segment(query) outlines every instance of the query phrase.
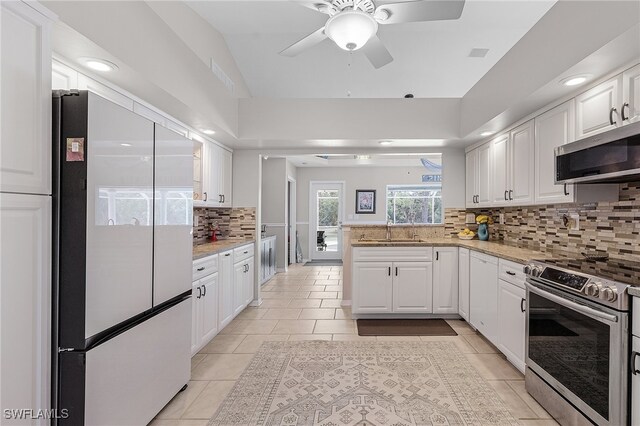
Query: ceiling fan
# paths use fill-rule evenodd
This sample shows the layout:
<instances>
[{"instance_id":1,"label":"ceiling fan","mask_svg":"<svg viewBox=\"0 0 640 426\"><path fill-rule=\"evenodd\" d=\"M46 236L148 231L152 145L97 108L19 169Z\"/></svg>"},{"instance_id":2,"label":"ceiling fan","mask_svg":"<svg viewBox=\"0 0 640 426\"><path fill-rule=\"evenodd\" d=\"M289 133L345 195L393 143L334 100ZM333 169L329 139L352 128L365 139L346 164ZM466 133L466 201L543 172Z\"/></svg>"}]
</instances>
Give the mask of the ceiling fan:
<instances>
[{"instance_id":1,"label":"ceiling fan","mask_svg":"<svg viewBox=\"0 0 640 426\"><path fill-rule=\"evenodd\" d=\"M324 26L280 52L281 55L292 57L328 38L332 39L342 50L353 51L361 49L365 55L376 69L381 67L391 62L393 58L377 35L378 24L396 24L400 23L458 19L461 15L466 0L423 0L381 4L377 7L373 0L293 0L297 3L330 16Z\"/></svg>"}]
</instances>

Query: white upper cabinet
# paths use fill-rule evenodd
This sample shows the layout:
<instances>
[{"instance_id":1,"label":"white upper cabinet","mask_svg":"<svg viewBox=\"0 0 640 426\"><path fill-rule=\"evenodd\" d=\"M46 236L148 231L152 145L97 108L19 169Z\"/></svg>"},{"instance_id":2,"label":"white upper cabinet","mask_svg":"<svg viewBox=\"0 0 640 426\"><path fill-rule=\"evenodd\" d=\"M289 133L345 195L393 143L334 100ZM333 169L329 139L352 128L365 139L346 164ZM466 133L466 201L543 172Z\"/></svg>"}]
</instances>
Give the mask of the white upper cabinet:
<instances>
[{"instance_id":1,"label":"white upper cabinet","mask_svg":"<svg viewBox=\"0 0 640 426\"><path fill-rule=\"evenodd\" d=\"M535 183L535 202L539 204L547 204L569 202L573 202L573 185L555 185L555 161L554 148L572 142L575 138L575 103L573 99L546 112L535 118L535 168L536 172Z\"/></svg>"},{"instance_id":2,"label":"white upper cabinet","mask_svg":"<svg viewBox=\"0 0 640 426\"><path fill-rule=\"evenodd\" d=\"M3 142L0 160L0 191L35 194L51 194L51 56L50 35L52 22L49 18L27 4L19 1L2 1L0 33L1 40L0 81L0 90L2 94L0 102L0 138Z\"/></svg>"},{"instance_id":3,"label":"white upper cabinet","mask_svg":"<svg viewBox=\"0 0 640 426\"><path fill-rule=\"evenodd\" d=\"M232 207L232 153L216 144L209 142L202 142L194 141L194 198L194 206L219 207Z\"/></svg>"},{"instance_id":4,"label":"white upper cabinet","mask_svg":"<svg viewBox=\"0 0 640 426\"><path fill-rule=\"evenodd\" d=\"M532 204L534 200L534 122L531 120L510 131L509 139L509 148L508 152L509 164L508 192L507 196L509 203L520 205Z\"/></svg>"},{"instance_id":5,"label":"white upper cabinet","mask_svg":"<svg viewBox=\"0 0 640 426\"><path fill-rule=\"evenodd\" d=\"M478 171L477 176L478 194L476 199L478 207L482 207L491 205L491 190L492 168L491 148L491 144L488 143L478 148Z\"/></svg>"},{"instance_id":6,"label":"white upper cabinet","mask_svg":"<svg viewBox=\"0 0 640 426\"><path fill-rule=\"evenodd\" d=\"M492 192L491 203L496 206L508 204L509 178L509 158L508 154L509 134L504 134L493 139L490 143L493 163L492 170Z\"/></svg>"},{"instance_id":7,"label":"white upper cabinet","mask_svg":"<svg viewBox=\"0 0 640 426\"><path fill-rule=\"evenodd\" d=\"M604 82L581 94L576 97L576 139L580 139L607 131L622 125L622 120L620 116L621 99L622 91L622 75L617 75L616 77Z\"/></svg>"},{"instance_id":8,"label":"white upper cabinet","mask_svg":"<svg viewBox=\"0 0 640 426\"><path fill-rule=\"evenodd\" d=\"M477 192L478 193L477 189L478 178L477 180L478 160L478 149L474 149L466 154L466 178L465 203L466 207L473 207L476 203Z\"/></svg>"},{"instance_id":9,"label":"white upper cabinet","mask_svg":"<svg viewBox=\"0 0 640 426\"><path fill-rule=\"evenodd\" d=\"M622 104L620 112L620 118L624 124L632 123L640 120L640 63L632 68L626 71L622 74L623 84L623 91Z\"/></svg>"},{"instance_id":10,"label":"white upper cabinet","mask_svg":"<svg viewBox=\"0 0 640 426\"><path fill-rule=\"evenodd\" d=\"M226 149L216 146L216 153L215 151L217 168L217 194L219 198L219 205L222 207L232 207L232 153Z\"/></svg>"}]
</instances>

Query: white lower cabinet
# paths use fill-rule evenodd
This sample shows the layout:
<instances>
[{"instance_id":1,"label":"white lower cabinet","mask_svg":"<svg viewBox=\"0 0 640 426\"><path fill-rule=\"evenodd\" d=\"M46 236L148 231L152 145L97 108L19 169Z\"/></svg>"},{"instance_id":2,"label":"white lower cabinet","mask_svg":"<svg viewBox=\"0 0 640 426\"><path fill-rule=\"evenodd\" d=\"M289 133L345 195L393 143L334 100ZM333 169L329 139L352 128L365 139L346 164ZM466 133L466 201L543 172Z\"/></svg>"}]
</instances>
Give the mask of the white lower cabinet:
<instances>
[{"instance_id":1,"label":"white lower cabinet","mask_svg":"<svg viewBox=\"0 0 640 426\"><path fill-rule=\"evenodd\" d=\"M219 292L218 283L218 273L216 272L194 282L192 288L192 340L191 351L192 355L196 353L210 341L219 332L218 323L218 298Z\"/></svg>"},{"instance_id":2,"label":"white lower cabinet","mask_svg":"<svg viewBox=\"0 0 640 426\"><path fill-rule=\"evenodd\" d=\"M219 289L219 327L221 329L228 325L234 317L234 280L233 257L233 251L227 251L219 254L219 280L220 284Z\"/></svg>"},{"instance_id":3,"label":"white lower cabinet","mask_svg":"<svg viewBox=\"0 0 640 426\"><path fill-rule=\"evenodd\" d=\"M254 273L255 265L253 244L240 247L234 250L233 283L233 308L234 316L241 312L253 300L254 292L254 282L255 284Z\"/></svg>"},{"instance_id":4,"label":"white lower cabinet","mask_svg":"<svg viewBox=\"0 0 640 426\"><path fill-rule=\"evenodd\" d=\"M433 314L456 314L459 312L458 303L459 299L458 248L454 247L436 247L434 250L433 273Z\"/></svg>"},{"instance_id":5,"label":"white lower cabinet","mask_svg":"<svg viewBox=\"0 0 640 426\"><path fill-rule=\"evenodd\" d=\"M504 353L511 363L515 365L521 372L524 372L525 332L525 308L524 304L526 295L525 289L513 284L507 282L503 280L499 280L498 291L498 316L499 320L498 348Z\"/></svg>"},{"instance_id":6,"label":"white lower cabinet","mask_svg":"<svg viewBox=\"0 0 640 426\"><path fill-rule=\"evenodd\" d=\"M358 284L354 285L353 306L353 312L365 314L368 313L388 313L392 312L392 279L391 274L392 262L357 262L353 264L353 282Z\"/></svg>"},{"instance_id":7,"label":"white lower cabinet","mask_svg":"<svg viewBox=\"0 0 640 426\"><path fill-rule=\"evenodd\" d=\"M393 262L392 267L392 301L393 312L400 313L433 313L433 262Z\"/></svg>"},{"instance_id":8,"label":"white lower cabinet","mask_svg":"<svg viewBox=\"0 0 640 426\"><path fill-rule=\"evenodd\" d=\"M498 259L492 256L472 251L470 255L470 313L469 322L490 341L495 344L497 343L498 329L497 325L498 319Z\"/></svg>"},{"instance_id":9,"label":"white lower cabinet","mask_svg":"<svg viewBox=\"0 0 640 426\"><path fill-rule=\"evenodd\" d=\"M458 312L461 317L467 321L469 321L469 304L470 290L469 286L470 282L470 253L469 249L463 248L459 248L458 257Z\"/></svg>"}]
</instances>

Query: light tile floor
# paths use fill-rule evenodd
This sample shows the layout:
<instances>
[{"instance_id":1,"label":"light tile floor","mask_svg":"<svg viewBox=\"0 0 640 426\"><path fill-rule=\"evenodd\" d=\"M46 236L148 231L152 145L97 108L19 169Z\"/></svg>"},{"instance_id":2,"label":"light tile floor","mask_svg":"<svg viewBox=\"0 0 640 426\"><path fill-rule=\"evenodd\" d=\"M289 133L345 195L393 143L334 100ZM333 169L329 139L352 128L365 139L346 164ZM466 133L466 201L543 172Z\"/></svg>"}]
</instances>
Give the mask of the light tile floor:
<instances>
[{"instance_id":1,"label":"light tile floor","mask_svg":"<svg viewBox=\"0 0 640 426\"><path fill-rule=\"evenodd\" d=\"M240 314L192 359L192 378L187 389L172 399L151 424L155 426L205 426L252 358L263 341L293 341L317 339L340 341L369 340L392 340L453 341L505 402L513 414L523 425L534 426L558 425L541 406L525 392L523 375L509 363L496 348L462 320L448 320L459 336L365 337L359 336L349 308L339 306L342 295L342 266L321 266L307 267L295 265L286 273L280 273L262 287L263 304L257 308L247 308Z\"/></svg>"}]
</instances>

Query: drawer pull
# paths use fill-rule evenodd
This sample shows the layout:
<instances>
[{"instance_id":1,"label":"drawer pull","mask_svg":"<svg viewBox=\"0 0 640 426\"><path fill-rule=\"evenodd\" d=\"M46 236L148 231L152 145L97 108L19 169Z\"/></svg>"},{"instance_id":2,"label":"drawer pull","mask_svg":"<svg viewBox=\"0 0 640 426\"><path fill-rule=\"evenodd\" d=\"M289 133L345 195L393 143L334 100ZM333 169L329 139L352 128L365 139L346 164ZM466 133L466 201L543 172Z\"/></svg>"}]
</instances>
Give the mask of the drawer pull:
<instances>
[{"instance_id":1,"label":"drawer pull","mask_svg":"<svg viewBox=\"0 0 640 426\"><path fill-rule=\"evenodd\" d=\"M391 267L388 267L388 276L391 276Z\"/></svg>"},{"instance_id":2,"label":"drawer pull","mask_svg":"<svg viewBox=\"0 0 640 426\"><path fill-rule=\"evenodd\" d=\"M521 300L520 306L522 314L523 313L525 312L525 308L524 308L526 300L523 297Z\"/></svg>"},{"instance_id":3,"label":"drawer pull","mask_svg":"<svg viewBox=\"0 0 640 426\"><path fill-rule=\"evenodd\" d=\"M245 254L246 254L249 252L247 251L242 252Z\"/></svg>"},{"instance_id":4,"label":"drawer pull","mask_svg":"<svg viewBox=\"0 0 640 426\"><path fill-rule=\"evenodd\" d=\"M203 291L202 289L202 295L203 297L206 296L206 287L204 284L202 287Z\"/></svg>"},{"instance_id":5,"label":"drawer pull","mask_svg":"<svg viewBox=\"0 0 640 426\"><path fill-rule=\"evenodd\" d=\"M515 276L516 274L515 272L511 271L506 271L506 275L507 274L511 276Z\"/></svg>"},{"instance_id":6,"label":"drawer pull","mask_svg":"<svg viewBox=\"0 0 640 426\"><path fill-rule=\"evenodd\" d=\"M226 257L230 256L230 253L226 253L228 254L225 254L225 258Z\"/></svg>"},{"instance_id":7,"label":"drawer pull","mask_svg":"<svg viewBox=\"0 0 640 426\"><path fill-rule=\"evenodd\" d=\"M205 270L205 267L201 267L196 269L198 270L196 271L201 271Z\"/></svg>"},{"instance_id":8,"label":"drawer pull","mask_svg":"<svg viewBox=\"0 0 640 426\"><path fill-rule=\"evenodd\" d=\"M638 375L640 372L640 370L636 369L635 365L636 359L636 358L639 354L638 352L634 351L633 352L633 353L631 361L631 370L633 375Z\"/></svg>"}]
</instances>

